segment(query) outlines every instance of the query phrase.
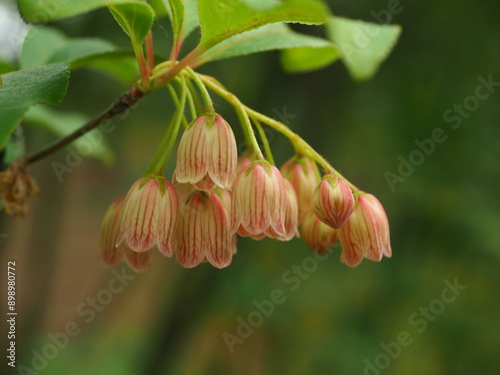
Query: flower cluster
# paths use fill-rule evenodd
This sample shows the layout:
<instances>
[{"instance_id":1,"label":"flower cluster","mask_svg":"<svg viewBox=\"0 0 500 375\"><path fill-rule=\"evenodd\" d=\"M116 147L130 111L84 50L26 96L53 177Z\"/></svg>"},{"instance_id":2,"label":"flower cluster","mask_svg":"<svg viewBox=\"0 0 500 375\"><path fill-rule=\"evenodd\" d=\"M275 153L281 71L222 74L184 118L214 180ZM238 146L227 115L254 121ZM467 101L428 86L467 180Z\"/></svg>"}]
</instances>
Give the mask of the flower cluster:
<instances>
[{"instance_id":1,"label":"flower cluster","mask_svg":"<svg viewBox=\"0 0 500 375\"><path fill-rule=\"evenodd\" d=\"M391 257L388 221L383 207L374 196L360 191L333 170L321 177L315 161L303 155L294 156L279 169L263 156L255 157L249 154L238 159L236 141L231 127L219 114L205 114L195 119L185 130L178 145L176 165L171 182L161 175L150 173L133 184L126 196L118 198L110 205L103 221L101 243L101 260L110 267L124 258L134 270L143 270L151 265L151 249L156 246L163 255L169 257L175 255L178 263L188 269L208 261L213 267L222 268L229 265L236 250L236 235L259 240L267 236L284 242L300 236L312 250L320 254L326 252L338 239L342 247L341 261L352 267L356 266L365 258L379 262L383 256Z\"/></svg>"}]
</instances>

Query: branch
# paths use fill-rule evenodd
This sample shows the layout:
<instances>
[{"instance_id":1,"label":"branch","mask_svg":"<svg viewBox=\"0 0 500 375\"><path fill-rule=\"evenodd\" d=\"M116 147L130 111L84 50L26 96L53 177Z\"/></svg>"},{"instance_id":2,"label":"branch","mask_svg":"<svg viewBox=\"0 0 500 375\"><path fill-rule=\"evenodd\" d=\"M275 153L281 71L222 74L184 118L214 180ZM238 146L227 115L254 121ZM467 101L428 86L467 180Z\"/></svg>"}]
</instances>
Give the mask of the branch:
<instances>
[{"instance_id":1,"label":"branch","mask_svg":"<svg viewBox=\"0 0 500 375\"><path fill-rule=\"evenodd\" d=\"M126 110L143 98L148 93L142 92L135 84L130 90L122 95L108 110L97 117L91 120L84 125L67 136L58 140L39 151L28 157L26 162L26 166L42 159L63 148L75 140L98 126L103 122Z\"/></svg>"}]
</instances>

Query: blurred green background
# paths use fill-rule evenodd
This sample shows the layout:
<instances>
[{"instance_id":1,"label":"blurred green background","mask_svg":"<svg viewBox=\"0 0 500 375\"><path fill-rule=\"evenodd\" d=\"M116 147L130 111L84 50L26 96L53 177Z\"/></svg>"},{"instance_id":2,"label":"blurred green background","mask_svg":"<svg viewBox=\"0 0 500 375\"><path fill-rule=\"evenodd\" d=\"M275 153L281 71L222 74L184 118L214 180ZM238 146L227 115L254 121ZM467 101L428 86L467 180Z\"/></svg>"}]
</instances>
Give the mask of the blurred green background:
<instances>
[{"instance_id":1,"label":"blurred green background","mask_svg":"<svg viewBox=\"0 0 500 375\"><path fill-rule=\"evenodd\" d=\"M498 83L483 99L472 99L483 77L500 83L500 29L498 25L499 3L494 1L424 2L401 0L402 11L392 17L391 23L402 24L403 32L392 54L371 81L361 84L352 81L341 63L310 74L290 75L281 72L277 51L214 63L201 68L201 72L214 75L246 104L272 117L287 113L288 125L306 139L356 185L380 198L390 219L393 257L376 264L366 260L354 270L339 262L340 251L337 245L330 256L318 261L299 238L286 244L266 239L258 242L240 238L232 266L220 271L205 264L189 271L155 253L152 269L137 275L120 263L115 272L133 275L121 292L109 293L109 282L117 275L98 262L99 224L110 201L126 190L142 173L173 111L167 91L157 92L141 102L125 120L115 120L116 129L106 139L116 153L116 164L108 169L93 159L86 159L59 182L51 165L54 161L65 162L66 150L32 167L32 172L43 191L33 204L33 214L25 220L0 217L2 279L8 260L16 260L18 288L17 362L42 374L190 374L467 374L494 373L500 369L500 348L499 298L500 200L499 196L500 112ZM73 72L68 95L60 108L81 111L91 116L105 109L128 86L95 71L84 69ZM107 10L100 10L53 24L70 36L101 36L127 48L127 39ZM387 181L387 172L398 174L399 163L419 148L415 142L430 138L437 127L448 137L410 173L391 186ZM329 1L334 14L370 21L393 1L339 1ZM283 137L273 133L271 145L279 164L290 158L292 150ZM155 26L155 45L163 54L168 50L169 24L164 20ZM40 131L25 129L28 150L34 150L53 138ZM443 116L457 104L467 107L456 130ZM255 306L265 304L276 288L285 296L264 317ZM232 109L217 99L217 109L233 124L238 123ZM290 279L293 265L306 267L302 278ZM323 27L297 27L313 35L324 35ZM450 294L448 282L467 286ZM78 334L65 340L68 322ZM239 333L247 336L227 345L228 337L236 338ZM257 327L241 328L248 320ZM2 287L2 306L7 298Z\"/></svg>"}]
</instances>

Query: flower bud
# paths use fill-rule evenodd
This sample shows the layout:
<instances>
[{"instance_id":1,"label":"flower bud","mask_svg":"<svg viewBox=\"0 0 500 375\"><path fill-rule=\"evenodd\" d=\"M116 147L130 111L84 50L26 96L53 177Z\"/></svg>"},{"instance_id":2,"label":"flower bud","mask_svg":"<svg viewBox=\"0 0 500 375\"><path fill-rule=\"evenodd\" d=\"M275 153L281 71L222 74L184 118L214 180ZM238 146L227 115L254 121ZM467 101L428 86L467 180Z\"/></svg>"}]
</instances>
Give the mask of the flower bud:
<instances>
[{"instance_id":1,"label":"flower bud","mask_svg":"<svg viewBox=\"0 0 500 375\"><path fill-rule=\"evenodd\" d=\"M178 204L176 192L172 184L162 177L145 177L138 180L133 184L126 196L123 205L121 220L121 229L116 244L117 246L124 242L133 250L140 252L146 251L157 245L163 254L169 256L173 255L175 240L175 233L178 217Z\"/></svg>"},{"instance_id":2,"label":"flower bud","mask_svg":"<svg viewBox=\"0 0 500 375\"><path fill-rule=\"evenodd\" d=\"M314 192L320 182L317 176L314 164L309 159L300 157L294 157L283 164L280 170L284 178L290 181L294 188L297 195L299 212L299 224L301 224L308 212L312 210L313 205L312 203Z\"/></svg>"},{"instance_id":3,"label":"flower bud","mask_svg":"<svg viewBox=\"0 0 500 375\"><path fill-rule=\"evenodd\" d=\"M278 169L266 161L258 161L251 164L239 174L233 188L232 201L232 232L236 232L243 236L258 236L264 234L267 230L271 228L277 236L286 236L285 222L286 212L286 190L284 181Z\"/></svg>"},{"instance_id":4,"label":"flower bud","mask_svg":"<svg viewBox=\"0 0 500 375\"><path fill-rule=\"evenodd\" d=\"M311 249L318 254L323 254L330 249L337 240L338 236L338 231L320 221L312 210L306 216L301 227L301 232L302 238Z\"/></svg>"},{"instance_id":5,"label":"flower bud","mask_svg":"<svg viewBox=\"0 0 500 375\"><path fill-rule=\"evenodd\" d=\"M181 209L181 215L177 234L178 238L177 263L187 268L191 268L196 266L202 262L205 258L216 268L224 268L230 264L235 247L232 235L230 231L230 219L222 201L216 193L212 192L205 192L197 191L186 200Z\"/></svg>"},{"instance_id":6,"label":"flower bud","mask_svg":"<svg viewBox=\"0 0 500 375\"><path fill-rule=\"evenodd\" d=\"M380 261L384 255L390 258L392 254L390 240L388 219L384 210L377 198L370 194L363 193L357 196L357 202L354 210L352 214L344 225L340 230L340 241L342 248L342 252L341 261L352 267L358 265L364 257L374 261Z\"/></svg>"},{"instance_id":7,"label":"flower bud","mask_svg":"<svg viewBox=\"0 0 500 375\"><path fill-rule=\"evenodd\" d=\"M351 189L343 179L332 175L326 175L320 184L315 190L313 198L313 206L316 216L324 223L334 228L341 228L353 211L355 202Z\"/></svg>"},{"instance_id":8,"label":"flower bud","mask_svg":"<svg viewBox=\"0 0 500 375\"><path fill-rule=\"evenodd\" d=\"M184 132L181 138L177 153L177 164L175 172L175 176L178 182L183 183L190 183L202 190L208 190L212 189L216 186L226 189L231 189L236 177L237 149L236 142L232 129L226 121L219 115L205 115L197 118Z\"/></svg>"},{"instance_id":9,"label":"flower bud","mask_svg":"<svg viewBox=\"0 0 500 375\"><path fill-rule=\"evenodd\" d=\"M118 246L116 246L118 235L120 230L121 216L124 199L124 196L120 196L111 203L106 212L103 220L101 226L100 251L100 260L107 266L112 267L121 261L123 256L126 245L123 243Z\"/></svg>"}]
</instances>

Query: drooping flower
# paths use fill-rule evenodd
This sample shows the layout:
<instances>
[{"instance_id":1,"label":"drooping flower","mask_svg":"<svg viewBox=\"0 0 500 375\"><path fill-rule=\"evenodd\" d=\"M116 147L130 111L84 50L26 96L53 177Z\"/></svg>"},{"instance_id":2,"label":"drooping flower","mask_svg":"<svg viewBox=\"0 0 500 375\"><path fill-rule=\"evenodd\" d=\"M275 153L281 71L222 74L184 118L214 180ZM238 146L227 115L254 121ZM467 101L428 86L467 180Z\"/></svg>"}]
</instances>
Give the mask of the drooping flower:
<instances>
[{"instance_id":1,"label":"drooping flower","mask_svg":"<svg viewBox=\"0 0 500 375\"><path fill-rule=\"evenodd\" d=\"M272 229L277 236L286 236L285 222L286 218L286 190L284 180L277 168L266 161L261 160L252 163L239 174L233 188L232 197L232 231L236 232L242 236L259 236L266 233L267 229Z\"/></svg>"},{"instance_id":2,"label":"drooping flower","mask_svg":"<svg viewBox=\"0 0 500 375\"><path fill-rule=\"evenodd\" d=\"M295 237L300 237L298 229L298 215L299 209L298 207L297 196L294 189L292 185L288 180L284 179L285 186L286 192L286 199L285 206L286 204L285 221L285 231L283 235L279 235L270 227L266 232L266 236L282 241L289 241Z\"/></svg>"},{"instance_id":3,"label":"drooping flower","mask_svg":"<svg viewBox=\"0 0 500 375\"><path fill-rule=\"evenodd\" d=\"M174 188L171 183L163 177L156 176L154 177L145 177L138 180L133 184L126 196L123 205L120 232L116 244L117 246L124 242L133 250L139 252L147 251L156 245L164 255L171 256L175 249L175 234L178 218L178 199Z\"/></svg>"},{"instance_id":4,"label":"drooping flower","mask_svg":"<svg viewBox=\"0 0 500 375\"><path fill-rule=\"evenodd\" d=\"M180 183L189 183L194 185L201 190L208 190L212 189L216 186L226 189L231 189L236 177L237 149L236 142L232 129L226 121L219 115L203 115L194 120L192 124L186 129L181 138L177 153L177 164L175 172L175 178Z\"/></svg>"},{"instance_id":5,"label":"drooping flower","mask_svg":"<svg viewBox=\"0 0 500 375\"><path fill-rule=\"evenodd\" d=\"M237 164L236 175L238 175L249 166L252 162L252 158L247 154L243 155L240 155L237 160Z\"/></svg>"},{"instance_id":6,"label":"drooping flower","mask_svg":"<svg viewBox=\"0 0 500 375\"><path fill-rule=\"evenodd\" d=\"M320 184L315 190L313 198L313 208L315 213L320 220L326 224L334 228L341 228L353 211L355 203L353 193L345 181L341 178L329 174L325 176Z\"/></svg>"},{"instance_id":7,"label":"drooping flower","mask_svg":"<svg viewBox=\"0 0 500 375\"><path fill-rule=\"evenodd\" d=\"M340 229L340 241L342 248L342 252L341 261L352 267L356 266L361 262L363 257L367 258L373 261L380 261L384 255L390 258L392 254L390 242L389 223L384 209L376 197L370 194L362 193L357 196L355 209L345 224Z\"/></svg>"},{"instance_id":8,"label":"drooping flower","mask_svg":"<svg viewBox=\"0 0 500 375\"><path fill-rule=\"evenodd\" d=\"M116 246L117 239L120 231L121 216L124 199L123 195L112 201L106 212L101 225L100 252L100 258L104 264L110 267L114 266L122 260L125 248L127 247L125 243L122 243L118 246Z\"/></svg>"},{"instance_id":9,"label":"drooping flower","mask_svg":"<svg viewBox=\"0 0 500 375\"><path fill-rule=\"evenodd\" d=\"M188 269L196 266L206 259L216 268L223 268L227 266L231 263L232 255L235 249L233 237L230 231L230 218L220 197L214 192L210 192L196 191L182 204L178 229L177 234L178 241L177 258L177 262Z\"/></svg>"},{"instance_id":10,"label":"drooping flower","mask_svg":"<svg viewBox=\"0 0 500 375\"><path fill-rule=\"evenodd\" d=\"M139 252L132 251L123 241L119 246L115 246L119 234L121 217L125 196L120 196L113 201L108 208L104 217L101 227L100 256L101 261L108 267L112 267L124 259L134 271L143 271L151 266L151 251Z\"/></svg>"},{"instance_id":11,"label":"drooping flower","mask_svg":"<svg viewBox=\"0 0 500 375\"><path fill-rule=\"evenodd\" d=\"M138 252L132 250L126 247L124 254L125 259L128 265L135 271L140 272L150 268L152 264L151 260L152 256L152 251Z\"/></svg>"},{"instance_id":12,"label":"drooping flower","mask_svg":"<svg viewBox=\"0 0 500 375\"><path fill-rule=\"evenodd\" d=\"M338 239L338 230L335 229L325 224L319 220L312 210L306 216L301 227L301 234L302 238L313 251L321 255L328 251Z\"/></svg>"},{"instance_id":13,"label":"drooping flower","mask_svg":"<svg viewBox=\"0 0 500 375\"><path fill-rule=\"evenodd\" d=\"M299 211L299 224L301 224L308 212L312 210L313 204L312 204L314 192L320 182L314 165L308 158L300 157L293 157L293 158L284 163L280 169L281 172L284 178L290 181L294 188L297 195Z\"/></svg>"},{"instance_id":14,"label":"drooping flower","mask_svg":"<svg viewBox=\"0 0 500 375\"><path fill-rule=\"evenodd\" d=\"M231 210L232 206L231 201L232 201L231 194L228 190L222 189L217 189L216 191L221 200L223 206L227 213L228 217L230 221L230 226L231 226L231 217L232 219ZM230 248L232 253L235 254L237 251L237 237L236 233L231 232L231 227L230 227L231 237L231 244Z\"/></svg>"}]
</instances>

